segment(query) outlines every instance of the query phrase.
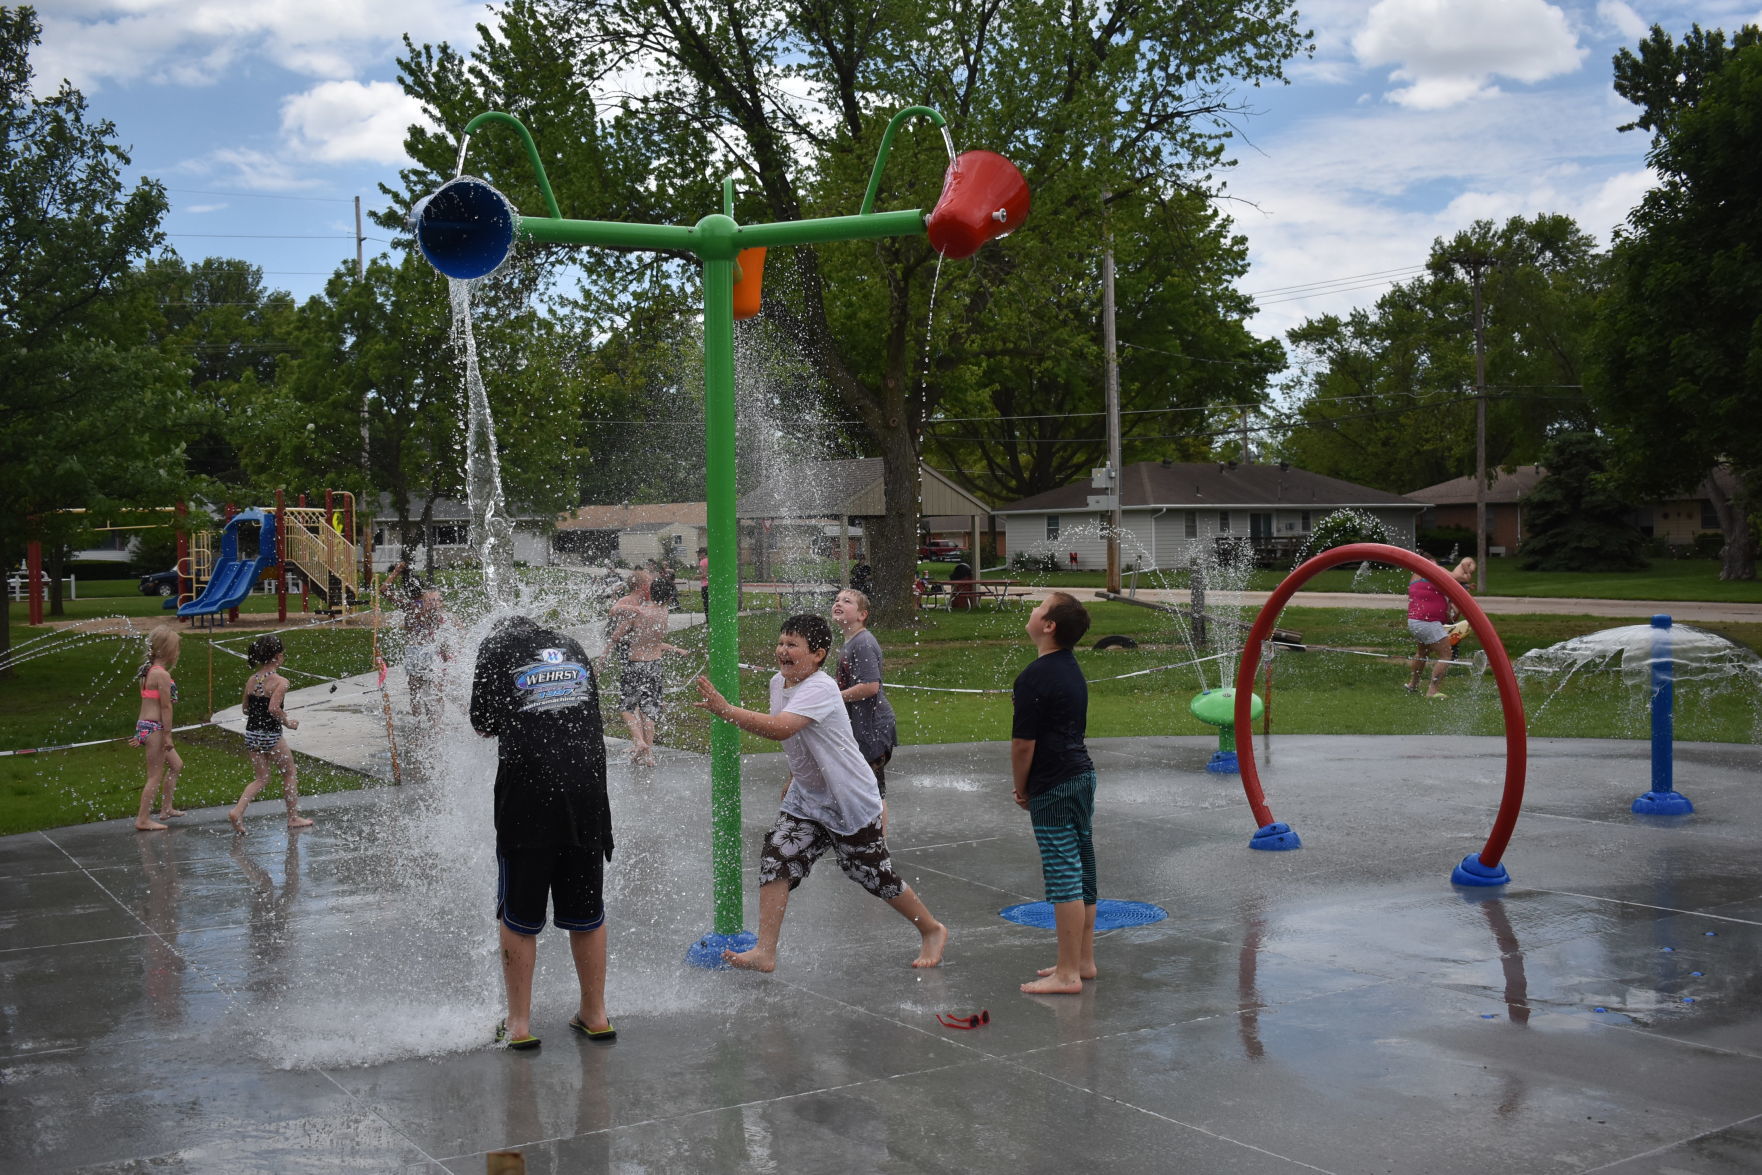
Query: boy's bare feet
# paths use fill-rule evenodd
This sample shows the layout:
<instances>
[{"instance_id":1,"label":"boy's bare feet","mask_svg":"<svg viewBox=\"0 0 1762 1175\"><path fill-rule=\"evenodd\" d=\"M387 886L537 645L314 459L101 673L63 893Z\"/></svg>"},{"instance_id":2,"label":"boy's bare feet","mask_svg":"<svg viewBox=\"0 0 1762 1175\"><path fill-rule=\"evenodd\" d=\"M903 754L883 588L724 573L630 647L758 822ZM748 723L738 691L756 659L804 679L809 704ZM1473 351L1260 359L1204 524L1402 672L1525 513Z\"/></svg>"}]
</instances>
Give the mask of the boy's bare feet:
<instances>
[{"instance_id":1,"label":"boy's bare feet","mask_svg":"<svg viewBox=\"0 0 1762 1175\"><path fill-rule=\"evenodd\" d=\"M247 835L247 830L243 821L242 815L236 809L228 811L228 819L234 829L236 834L241 835Z\"/></svg>"},{"instance_id":2,"label":"boy's bare feet","mask_svg":"<svg viewBox=\"0 0 1762 1175\"><path fill-rule=\"evenodd\" d=\"M722 955L723 961L736 968L767 973L773 972L775 968L775 953L765 953L755 948L746 952L738 953L731 950L725 950Z\"/></svg>"},{"instance_id":3,"label":"boy's bare feet","mask_svg":"<svg viewBox=\"0 0 1762 1175\"><path fill-rule=\"evenodd\" d=\"M1081 979L1061 980L1054 974L1041 979L1020 985L1020 990L1027 994L1080 994L1082 990Z\"/></svg>"},{"instance_id":4,"label":"boy's bare feet","mask_svg":"<svg viewBox=\"0 0 1762 1175\"><path fill-rule=\"evenodd\" d=\"M1080 979L1087 981L1097 979L1098 970L1092 965L1086 968L1080 968L1078 972ZM1044 977L1053 976L1056 972L1056 967L1045 967L1037 970L1037 975Z\"/></svg>"},{"instance_id":5,"label":"boy's bare feet","mask_svg":"<svg viewBox=\"0 0 1762 1175\"><path fill-rule=\"evenodd\" d=\"M949 936L949 931L945 924L938 923L935 929L923 932L920 955L911 963L914 968L928 968L940 965Z\"/></svg>"},{"instance_id":6,"label":"boy's bare feet","mask_svg":"<svg viewBox=\"0 0 1762 1175\"><path fill-rule=\"evenodd\" d=\"M168 830L168 825L150 820L145 820L137 819L134 827L136 831L153 831Z\"/></svg>"},{"instance_id":7,"label":"boy's bare feet","mask_svg":"<svg viewBox=\"0 0 1762 1175\"><path fill-rule=\"evenodd\" d=\"M154 814L154 818L160 820L185 816L185 811L173 808L170 808Z\"/></svg>"},{"instance_id":8,"label":"boy's bare feet","mask_svg":"<svg viewBox=\"0 0 1762 1175\"><path fill-rule=\"evenodd\" d=\"M293 828L300 828L312 826L314 822L310 819L294 815L289 817L288 822L288 827Z\"/></svg>"}]
</instances>

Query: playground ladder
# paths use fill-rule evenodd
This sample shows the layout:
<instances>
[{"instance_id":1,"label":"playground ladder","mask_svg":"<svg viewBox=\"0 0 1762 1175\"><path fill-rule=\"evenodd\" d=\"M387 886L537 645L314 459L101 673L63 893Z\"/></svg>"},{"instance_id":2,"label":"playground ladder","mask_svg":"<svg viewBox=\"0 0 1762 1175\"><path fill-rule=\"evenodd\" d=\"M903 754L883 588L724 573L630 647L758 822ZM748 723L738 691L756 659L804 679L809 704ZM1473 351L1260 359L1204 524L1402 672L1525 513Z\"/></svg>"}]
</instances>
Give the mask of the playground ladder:
<instances>
[{"instance_id":1,"label":"playground ladder","mask_svg":"<svg viewBox=\"0 0 1762 1175\"><path fill-rule=\"evenodd\" d=\"M290 507L285 509L286 529L286 559L324 599L327 608L346 610L359 596L359 568L357 547L331 526L322 508Z\"/></svg>"}]
</instances>

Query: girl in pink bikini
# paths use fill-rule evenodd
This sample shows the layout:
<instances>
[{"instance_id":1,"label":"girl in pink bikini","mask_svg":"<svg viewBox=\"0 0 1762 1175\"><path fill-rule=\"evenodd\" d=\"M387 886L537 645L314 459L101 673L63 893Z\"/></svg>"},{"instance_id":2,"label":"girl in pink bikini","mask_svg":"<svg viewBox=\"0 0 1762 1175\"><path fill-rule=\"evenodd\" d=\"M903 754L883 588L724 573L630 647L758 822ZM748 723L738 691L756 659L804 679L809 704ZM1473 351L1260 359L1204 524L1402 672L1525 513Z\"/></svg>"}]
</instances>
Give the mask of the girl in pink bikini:
<instances>
[{"instance_id":1,"label":"girl in pink bikini","mask_svg":"<svg viewBox=\"0 0 1762 1175\"><path fill-rule=\"evenodd\" d=\"M180 653L180 635L175 628L161 626L152 630L147 636L148 658L137 675L141 703L135 734L129 744L146 748L146 784L141 794L135 826L136 831L158 831L169 826L159 821L185 814L173 806L175 786L183 765L173 743L173 707L178 698L176 684L170 675ZM156 794L161 796L161 809L156 820L149 814Z\"/></svg>"}]
</instances>

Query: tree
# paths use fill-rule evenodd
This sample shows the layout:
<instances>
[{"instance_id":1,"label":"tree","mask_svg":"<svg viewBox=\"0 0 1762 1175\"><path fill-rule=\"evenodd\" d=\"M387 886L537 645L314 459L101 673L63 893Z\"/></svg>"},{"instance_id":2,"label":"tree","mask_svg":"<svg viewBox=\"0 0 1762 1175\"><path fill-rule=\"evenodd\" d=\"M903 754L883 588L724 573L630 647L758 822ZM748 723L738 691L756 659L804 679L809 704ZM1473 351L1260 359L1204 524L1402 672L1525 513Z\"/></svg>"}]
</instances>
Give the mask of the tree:
<instances>
[{"instance_id":1,"label":"tree","mask_svg":"<svg viewBox=\"0 0 1762 1175\"><path fill-rule=\"evenodd\" d=\"M1755 409L1762 397L1762 159L1762 33L1747 25L1725 51L1722 38L1693 30L1680 47L1655 28L1638 55L1617 57L1617 90L1644 107L1635 125L1655 128L1648 160L1661 179L1634 210L1613 249L1613 271L1597 334L1596 401L1615 441L1614 468L1633 494L1658 498L1709 482L1724 539L1720 578L1745 581L1756 577L1757 529L1762 516L1762 434ZM1728 499L1709 473L1719 464L1727 465L1739 489Z\"/></svg>"},{"instance_id":2,"label":"tree","mask_svg":"<svg viewBox=\"0 0 1762 1175\"><path fill-rule=\"evenodd\" d=\"M266 383L248 370L233 387L239 408L227 437L253 484L387 490L407 549L425 532L434 498L465 495L464 383L447 283L414 253L404 253L395 264L376 259L358 279L352 265L338 268L322 294L301 305L287 334L288 348ZM503 306L473 323L480 365L499 430L503 475L509 502L546 517L575 504L583 452L579 437L581 389L573 336L537 312ZM368 414L367 468L363 470L362 407ZM377 510L377 502L362 499L363 510Z\"/></svg>"},{"instance_id":3,"label":"tree","mask_svg":"<svg viewBox=\"0 0 1762 1175\"><path fill-rule=\"evenodd\" d=\"M1286 410L1279 453L1304 468L1399 493L1467 474L1475 469L1473 286L1462 262L1484 259L1483 298L1489 466L1535 463L1552 429L1588 426L1590 409L1581 386L1597 299L1605 278L1605 259L1569 216L1512 217L1499 227L1486 220L1432 246L1425 275L1394 287L1370 309L1310 320L1288 334L1303 371L1287 390L1294 398Z\"/></svg>"},{"instance_id":4,"label":"tree","mask_svg":"<svg viewBox=\"0 0 1762 1175\"><path fill-rule=\"evenodd\" d=\"M12 567L32 538L47 540L53 552L66 539L52 512L73 508L101 508L127 499L146 500L165 489L163 474L177 465L174 395L181 373L153 345L132 271L160 242L159 223L167 205L161 186L147 179L125 192L120 173L129 157L115 142L112 123L88 120L83 95L65 83L46 98L33 98L30 54L41 32L32 8L0 8L0 470L8 490L0 518L0 562ZM0 611L0 654L10 646L9 613Z\"/></svg>"},{"instance_id":5,"label":"tree","mask_svg":"<svg viewBox=\"0 0 1762 1175\"><path fill-rule=\"evenodd\" d=\"M1552 438L1541 456L1548 473L1524 499L1525 536L1520 553L1525 571L1625 571L1647 567L1643 536L1632 521L1633 508L1607 475L1611 446L1607 439L1590 431L1565 431Z\"/></svg>"},{"instance_id":6,"label":"tree","mask_svg":"<svg viewBox=\"0 0 1762 1175\"><path fill-rule=\"evenodd\" d=\"M880 611L908 608L916 531L917 468L925 429L950 396L977 396L1026 378L1090 395L1096 365L1067 358L1095 354L1094 275L1103 230L1099 192L1111 192L1117 220L1156 222L1145 210L1209 193L1232 115L1231 87L1280 80L1282 64L1306 45L1289 0L1203 0L1180 6L1076 2L1056 7L964 0L928 5L888 0L860 9L813 0L618 0L517 0L469 63L447 50L414 49L402 61L405 85L446 128L485 108L530 110L548 159L586 199L564 205L567 215L686 224L719 207L718 179L736 169L747 177L735 213L745 223L853 213L859 207L883 127L897 109L924 102L942 110L957 140L1004 150L1021 166L1035 195L1031 226L958 265L942 266L922 238L837 244L775 252L767 261L765 313L794 341L838 413L858 420L863 447L885 458L887 514L870 533ZM937 138L918 131L896 140L876 208L927 207L947 162ZM420 166L405 174L406 200L454 173L456 141L414 130L406 145ZM631 266L676 264L579 249L569 259L592 274L586 295L603 301L628 288ZM644 71L643 93L624 95L604 118L585 96L619 70ZM507 143L508 169L492 173L531 208L529 166ZM920 341L938 279L935 361L925 366ZM1177 222L1181 231L1216 232L1211 217Z\"/></svg>"}]
</instances>

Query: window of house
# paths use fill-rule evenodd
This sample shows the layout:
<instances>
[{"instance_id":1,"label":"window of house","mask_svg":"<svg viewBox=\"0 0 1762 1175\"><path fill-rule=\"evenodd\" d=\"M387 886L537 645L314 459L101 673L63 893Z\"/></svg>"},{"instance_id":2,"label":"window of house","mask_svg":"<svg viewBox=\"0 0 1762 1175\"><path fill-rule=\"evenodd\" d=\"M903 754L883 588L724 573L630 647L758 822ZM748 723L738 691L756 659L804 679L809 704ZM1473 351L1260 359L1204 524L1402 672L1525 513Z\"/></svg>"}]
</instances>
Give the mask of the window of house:
<instances>
[{"instance_id":1,"label":"window of house","mask_svg":"<svg viewBox=\"0 0 1762 1175\"><path fill-rule=\"evenodd\" d=\"M1251 512L1249 516L1251 537L1270 537L1273 532L1273 517L1272 513Z\"/></svg>"},{"instance_id":2,"label":"window of house","mask_svg":"<svg viewBox=\"0 0 1762 1175\"><path fill-rule=\"evenodd\" d=\"M1308 533L1312 531L1312 520L1310 511L1305 510L1300 512L1300 530L1304 533Z\"/></svg>"},{"instance_id":3,"label":"window of house","mask_svg":"<svg viewBox=\"0 0 1762 1175\"><path fill-rule=\"evenodd\" d=\"M1050 542L1057 541L1060 533L1060 515L1047 515L1046 520L1046 539Z\"/></svg>"},{"instance_id":4,"label":"window of house","mask_svg":"<svg viewBox=\"0 0 1762 1175\"><path fill-rule=\"evenodd\" d=\"M468 542L468 524L461 522L433 523L430 529L431 541L434 545L441 546L464 545Z\"/></svg>"},{"instance_id":5,"label":"window of house","mask_svg":"<svg viewBox=\"0 0 1762 1175\"><path fill-rule=\"evenodd\" d=\"M1720 524L1716 513L1710 501L1702 501L1700 505L1700 528L1706 530L1720 530Z\"/></svg>"},{"instance_id":6,"label":"window of house","mask_svg":"<svg viewBox=\"0 0 1762 1175\"><path fill-rule=\"evenodd\" d=\"M1189 510L1185 512L1184 527L1184 538L1198 538L1198 530L1197 511Z\"/></svg>"},{"instance_id":7,"label":"window of house","mask_svg":"<svg viewBox=\"0 0 1762 1175\"><path fill-rule=\"evenodd\" d=\"M1230 514L1228 511L1218 511L1218 534L1229 533L1231 529Z\"/></svg>"}]
</instances>

